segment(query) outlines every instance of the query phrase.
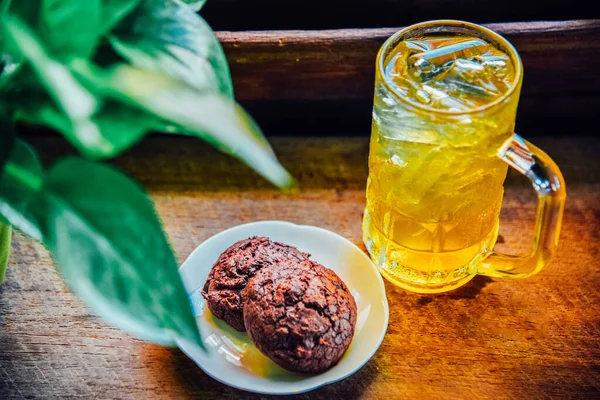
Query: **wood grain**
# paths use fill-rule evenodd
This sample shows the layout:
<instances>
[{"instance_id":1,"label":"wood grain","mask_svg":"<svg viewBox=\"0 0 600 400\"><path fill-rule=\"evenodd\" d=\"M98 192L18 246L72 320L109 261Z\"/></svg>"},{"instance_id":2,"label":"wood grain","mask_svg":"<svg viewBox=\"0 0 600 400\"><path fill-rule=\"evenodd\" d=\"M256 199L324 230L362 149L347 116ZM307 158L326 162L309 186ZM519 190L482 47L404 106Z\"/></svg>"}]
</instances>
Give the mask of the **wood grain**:
<instances>
[{"instance_id":1,"label":"wood grain","mask_svg":"<svg viewBox=\"0 0 600 400\"><path fill-rule=\"evenodd\" d=\"M376 55L383 42L401 28L379 28L312 31L217 32L229 60L237 98L241 100L285 100L372 99ZM600 20L577 20L573 21L487 24L489 28L505 36L518 50L523 60L525 73L522 96L546 96L571 94L600 96L600 80L594 78L596 71L600 70Z\"/></svg>"},{"instance_id":2,"label":"wood grain","mask_svg":"<svg viewBox=\"0 0 600 400\"><path fill-rule=\"evenodd\" d=\"M600 394L600 182L600 142L590 138L534 138L530 139L548 152L563 170L569 188L559 254L548 269L536 276L522 281L476 279L463 289L443 295L420 296L386 285L391 312L388 333L379 351L358 373L341 382L295 398L301 399L366 398L494 399L597 398ZM16 233L6 282L0 290L0 399L66 398L129 399L249 399L268 398L231 389L209 378L179 351L139 342L97 320L62 284L45 249ZM266 219L279 219L321 226L337 232L359 245L366 175L367 140L363 138L281 138L273 141L280 159L301 181L301 189L295 193L278 192L241 164L218 153L198 141L151 138L114 162L137 178L151 192L180 260L212 234L241 223ZM502 213L501 250L522 251L529 247L536 197L526 181L511 173L506 185L506 197ZM47 162L70 150L56 138L31 138Z\"/></svg>"}]
</instances>

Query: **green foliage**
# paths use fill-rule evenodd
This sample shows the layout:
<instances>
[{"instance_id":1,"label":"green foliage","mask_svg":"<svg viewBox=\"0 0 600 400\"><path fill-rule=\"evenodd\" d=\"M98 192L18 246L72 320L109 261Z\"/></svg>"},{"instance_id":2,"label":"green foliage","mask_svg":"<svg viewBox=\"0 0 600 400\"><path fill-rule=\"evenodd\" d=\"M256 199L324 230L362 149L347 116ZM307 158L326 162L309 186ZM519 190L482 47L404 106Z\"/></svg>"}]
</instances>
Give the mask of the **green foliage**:
<instances>
[{"instance_id":1,"label":"green foliage","mask_svg":"<svg viewBox=\"0 0 600 400\"><path fill-rule=\"evenodd\" d=\"M179 277L177 264L151 202L141 188L131 180L113 168L93 162L75 158L69 158L61 161L47 172L41 196L46 207L44 226L46 242L52 250L60 270L72 289L79 293L85 301L107 320L140 338L163 344L174 345L175 336L180 335L202 346L185 289Z\"/></svg>"},{"instance_id":2,"label":"green foliage","mask_svg":"<svg viewBox=\"0 0 600 400\"><path fill-rule=\"evenodd\" d=\"M140 2L142 0L103 0L102 2L101 33L104 34L109 32L120 23L122 19L131 13Z\"/></svg>"},{"instance_id":3,"label":"green foliage","mask_svg":"<svg viewBox=\"0 0 600 400\"><path fill-rule=\"evenodd\" d=\"M37 240L44 240L42 229L38 216L45 213L43 205L39 204L37 194L42 185L43 169L38 157L32 149L22 141L16 139L0 179L0 213L6 221L29 236Z\"/></svg>"},{"instance_id":4,"label":"green foliage","mask_svg":"<svg viewBox=\"0 0 600 400\"><path fill-rule=\"evenodd\" d=\"M218 41L205 21L188 6L177 0L142 0L139 8L109 38L116 51L135 66L160 72L183 81L201 90L215 90L233 98L233 91L229 69L225 55Z\"/></svg>"},{"instance_id":5,"label":"green foliage","mask_svg":"<svg viewBox=\"0 0 600 400\"><path fill-rule=\"evenodd\" d=\"M56 123L48 123L53 127L60 128L69 140L84 151L89 148L95 151L104 151L109 145L95 125L89 119L95 112L98 106L98 100L82 86L77 81L72 75L68 68L56 60L52 59L28 27L16 18L10 17L5 17L2 23L8 44L14 53L26 60L36 76L39 83L69 120L63 126ZM40 105L45 108L50 108L50 105ZM48 115L46 111L39 114Z\"/></svg>"},{"instance_id":6,"label":"green foliage","mask_svg":"<svg viewBox=\"0 0 600 400\"><path fill-rule=\"evenodd\" d=\"M202 346L184 287L179 277L175 258L150 200L138 185L115 169L95 162L76 158L68 158L60 161L45 173L34 151L21 141L17 140L0 181L0 210L11 224L33 237L41 239L52 252L60 271L71 288L89 305L108 321L140 338L163 344L173 345L175 336L179 335Z\"/></svg>"},{"instance_id":7,"label":"green foliage","mask_svg":"<svg viewBox=\"0 0 600 400\"><path fill-rule=\"evenodd\" d=\"M66 57L89 57L94 51L102 26L102 0L41 0L39 27L40 36L47 44L48 49L53 53Z\"/></svg>"},{"instance_id":8,"label":"green foliage","mask_svg":"<svg viewBox=\"0 0 600 400\"><path fill-rule=\"evenodd\" d=\"M185 290L178 274L176 260L149 198L137 184L117 170L92 160L116 156L141 139L151 130L197 136L246 163L271 182L281 187L291 186L295 182L279 163L257 125L234 101L229 69L222 48L210 28L196 12L205 1L152 0L0 0L0 225L9 224L45 244L52 252L59 270L72 290L100 315L115 325L143 339L171 346L178 335L202 345ZM34 150L13 136L14 120L47 126L61 133L85 158L62 159L45 172ZM7 255L6 241L0 248L0 260Z\"/></svg>"},{"instance_id":9,"label":"green foliage","mask_svg":"<svg viewBox=\"0 0 600 400\"><path fill-rule=\"evenodd\" d=\"M97 70L85 62L71 65L73 70L81 80L105 96L121 101L185 128L189 134L196 135L218 144L220 148L244 161L267 179L283 187L292 185L293 181L287 172L278 163L270 147L258 129L241 108L236 107L223 95L208 91L200 91L193 87L162 74L125 65L120 65L108 71ZM261 153L265 157L255 157ZM143 93L138 89L144 87Z\"/></svg>"}]
</instances>

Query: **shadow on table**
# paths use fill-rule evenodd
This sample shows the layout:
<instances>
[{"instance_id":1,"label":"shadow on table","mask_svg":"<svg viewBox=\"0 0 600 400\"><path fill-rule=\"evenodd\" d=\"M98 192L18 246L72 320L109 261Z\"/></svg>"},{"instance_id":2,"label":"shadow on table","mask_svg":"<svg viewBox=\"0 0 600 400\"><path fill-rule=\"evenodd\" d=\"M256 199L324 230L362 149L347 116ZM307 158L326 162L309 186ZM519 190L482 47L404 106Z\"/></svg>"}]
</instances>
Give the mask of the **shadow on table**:
<instances>
[{"instance_id":1,"label":"shadow on table","mask_svg":"<svg viewBox=\"0 0 600 400\"><path fill-rule=\"evenodd\" d=\"M447 302L454 300L462 300L460 299L474 300L479 296L484 288L489 284L494 281L492 278L486 276L477 275L473 279L463 286L447 293L431 294L425 294L413 293L394 286L390 283L386 281L386 290L388 297L393 296L400 295L414 298L417 307L426 305L433 302L437 299L440 301Z\"/></svg>"},{"instance_id":2,"label":"shadow on table","mask_svg":"<svg viewBox=\"0 0 600 400\"><path fill-rule=\"evenodd\" d=\"M470 281L465 285L455 290L443 295L451 299L476 299L481 292L489 283L493 282L492 278L485 276L477 275Z\"/></svg>"},{"instance_id":3,"label":"shadow on table","mask_svg":"<svg viewBox=\"0 0 600 400\"><path fill-rule=\"evenodd\" d=\"M357 372L345 380L317 389L309 394L302 394L294 396L275 396L261 395L243 391L229 387L211 378L205 373L190 359L178 349L168 349L168 355L163 362L172 364L173 368L167 369L175 375L168 379L185 388L184 393L195 398L233 398L237 399L268 398L303 399L308 397L313 398L339 398L350 399L362 397L378 374L374 359L371 360Z\"/></svg>"}]
</instances>

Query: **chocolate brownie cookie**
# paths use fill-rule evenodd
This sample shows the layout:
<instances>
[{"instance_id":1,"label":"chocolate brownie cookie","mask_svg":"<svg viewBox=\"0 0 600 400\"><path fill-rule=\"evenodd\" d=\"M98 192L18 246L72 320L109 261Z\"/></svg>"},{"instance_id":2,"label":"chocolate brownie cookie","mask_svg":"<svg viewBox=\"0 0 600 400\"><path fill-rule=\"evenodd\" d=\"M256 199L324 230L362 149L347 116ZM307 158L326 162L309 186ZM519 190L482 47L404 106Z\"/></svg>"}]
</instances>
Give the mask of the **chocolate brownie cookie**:
<instances>
[{"instance_id":1,"label":"chocolate brownie cookie","mask_svg":"<svg viewBox=\"0 0 600 400\"><path fill-rule=\"evenodd\" d=\"M206 299L208 307L215 317L223 320L238 331L245 331L242 309L243 299L242 291L251 277L262 268L275 265L284 261L291 265L298 264L311 256L302 252L294 247L272 241L265 237L253 237L235 243L223 252L211 270L202 291L202 295Z\"/></svg>"},{"instance_id":2,"label":"chocolate brownie cookie","mask_svg":"<svg viewBox=\"0 0 600 400\"><path fill-rule=\"evenodd\" d=\"M344 283L334 272L315 262L308 260L298 265L282 264L277 268L266 268L257 273L248 283L245 290L244 319L249 336L260 351L280 366L291 371L316 373L324 371L335 365L341 358L349 346L353 338L357 314L356 302Z\"/></svg>"}]
</instances>

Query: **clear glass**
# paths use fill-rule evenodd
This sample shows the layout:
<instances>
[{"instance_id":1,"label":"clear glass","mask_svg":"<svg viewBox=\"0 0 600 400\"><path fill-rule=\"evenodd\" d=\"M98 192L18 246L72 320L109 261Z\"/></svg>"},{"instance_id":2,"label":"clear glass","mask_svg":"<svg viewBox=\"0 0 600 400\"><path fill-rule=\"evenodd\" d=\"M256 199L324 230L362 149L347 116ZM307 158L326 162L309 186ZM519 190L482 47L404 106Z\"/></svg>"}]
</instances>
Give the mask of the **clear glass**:
<instances>
[{"instance_id":1,"label":"clear glass","mask_svg":"<svg viewBox=\"0 0 600 400\"><path fill-rule=\"evenodd\" d=\"M478 274L500 277L522 278L538 272L545 266L556 251L566 193L564 181L558 168L546 154L514 133L514 126L522 79L522 63L514 47L499 35L481 26L459 21L430 21L405 28L390 38L381 48L377 60L374 104L367 190L367 203L363 224L363 240L374 262L378 265L383 276L394 284L412 291L424 293L444 292L461 286ZM398 54L397 48L409 39L455 36L469 38L472 47L484 41L510 58L512 80L506 91L484 104L472 104L462 109L431 107L415 98L414 92L401 91L385 73L392 57ZM493 247L497 239L504 181L508 164L527 176L538 193L539 203L533 248L528 256L513 256L493 253ZM474 80L470 85L477 91L480 81Z\"/></svg>"}]
</instances>

